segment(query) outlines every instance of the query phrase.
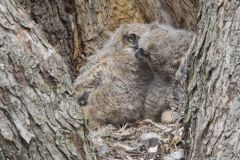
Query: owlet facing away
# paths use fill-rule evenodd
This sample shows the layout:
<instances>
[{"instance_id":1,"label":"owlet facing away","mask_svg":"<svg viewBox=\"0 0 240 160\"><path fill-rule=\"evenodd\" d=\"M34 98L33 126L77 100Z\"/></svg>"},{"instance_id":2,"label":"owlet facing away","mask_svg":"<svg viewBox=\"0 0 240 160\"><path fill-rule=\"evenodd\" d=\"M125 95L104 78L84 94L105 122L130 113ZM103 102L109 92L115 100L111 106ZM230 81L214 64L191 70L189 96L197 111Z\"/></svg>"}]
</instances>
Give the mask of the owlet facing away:
<instances>
[{"instance_id":1,"label":"owlet facing away","mask_svg":"<svg viewBox=\"0 0 240 160\"><path fill-rule=\"evenodd\" d=\"M79 103L83 108L85 116L89 120L92 127L109 123L119 125L144 118L161 119L161 115L164 110L169 109L169 97L171 93L171 82L179 64L180 60L187 48L191 40L191 34L188 32L174 29L171 27L158 24L132 24L130 25L123 25L117 29L103 49L99 51L88 59L86 65L81 68L78 78L74 81L74 91ZM186 39L182 42L181 38ZM183 50L181 46L185 46ZM162 114L165 115L172 115L170 114Z\"/></svg>"},{"instance_id":2,"label":"owlet facing away","mask_svg":"<svg viewBox=\"0 0 240 160\"><path fill-rule=\"evenodd\" d=\"M145 118L149 118L157 120L161 119L161 121L166 122L170 122L175 121L178 117L175 112L164 111L168 108L170 109L170 100L172 95L173 83L175 76L175 74L185 53L187 52L190 43L192 39L193 33L187 31L174 29L173 27L166 25L162 25L156 24L152 25L148 32L145 32L141 37L139 41L139 46L142 52L136 52L136 58L143 62L147 62L148 66L150 67L153 74L153 80L148 89L145 99L144 107L145 111Z\"/></svg>"}]
</instances>

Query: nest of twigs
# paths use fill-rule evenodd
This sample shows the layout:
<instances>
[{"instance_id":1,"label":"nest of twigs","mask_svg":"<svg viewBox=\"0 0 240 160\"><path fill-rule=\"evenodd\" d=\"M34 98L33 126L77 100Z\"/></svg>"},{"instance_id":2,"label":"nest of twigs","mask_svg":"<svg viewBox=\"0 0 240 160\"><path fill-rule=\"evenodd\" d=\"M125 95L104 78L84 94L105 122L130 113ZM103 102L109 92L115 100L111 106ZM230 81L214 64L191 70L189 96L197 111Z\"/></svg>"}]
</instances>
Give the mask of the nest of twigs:
<instances>
[{"instance_id":1,"label":"nest of twigs","mask_svg":"<svg viewBox=\"0 0 240 160\"><path fill-rule=\"evenodd\" d=\"M184 155L183 150L185 145L183 139L183 128L179 125L165 125L160 123L156 123L150 120L145 120L141 121L138 121L134 123L130 123L125 125L121 127L117 127L110 125L106 126L94 131L90 131L90 139L95 147L95 151L97 154L98 160L147 160L146 156L147 152L146 142L145 135L150 133L154 133L158 137L159 141L157 152L154 158L156 160L160 159L167 160L178 160L183 159Z\"/></svg>"}]
</instances>

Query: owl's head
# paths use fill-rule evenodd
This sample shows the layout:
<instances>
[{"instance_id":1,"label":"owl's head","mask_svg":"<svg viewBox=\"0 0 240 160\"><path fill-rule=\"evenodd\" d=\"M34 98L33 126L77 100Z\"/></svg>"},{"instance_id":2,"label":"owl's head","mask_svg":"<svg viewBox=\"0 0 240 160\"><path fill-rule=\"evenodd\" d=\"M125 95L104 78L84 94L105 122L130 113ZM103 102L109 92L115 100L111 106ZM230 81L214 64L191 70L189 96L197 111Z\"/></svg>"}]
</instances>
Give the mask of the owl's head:
<instances>
[{"instance_id":1,"label":"owl's head","mask_svg":"<svg viewBox=\"0 0 240 160\"><path fill-rule=\"evenodd\" d=\"M146 61L148 61L150 57L150 51L148 51L149 46L149 42L151 42L150 44L157 44L159 39L159 33L155 32L154 31L159 28L159 26L156 22L156 24L124 24L119 27L114 33L110 41L112 46L114 46L110 48L115 48L118 54L119 53L127 53L135 57L139 60ZM151 38L154 37L153 39Z\"/></svg>"},{"instance_id":2,"label":"owl's head","mask_svg":"<svg viewBox=\"0 0 240 160\"><path fill-rule=\"evenodd\" d=\"M147 25L143 24L123 24L114 32L106 46L108 49L113 50L113 48L116 52L114 53L120 53L120 54L124 53L128 53L134 56L136 53L140 51L138 43L141 36L146 30L147 29Z\"/></svg>"}]
</instances>

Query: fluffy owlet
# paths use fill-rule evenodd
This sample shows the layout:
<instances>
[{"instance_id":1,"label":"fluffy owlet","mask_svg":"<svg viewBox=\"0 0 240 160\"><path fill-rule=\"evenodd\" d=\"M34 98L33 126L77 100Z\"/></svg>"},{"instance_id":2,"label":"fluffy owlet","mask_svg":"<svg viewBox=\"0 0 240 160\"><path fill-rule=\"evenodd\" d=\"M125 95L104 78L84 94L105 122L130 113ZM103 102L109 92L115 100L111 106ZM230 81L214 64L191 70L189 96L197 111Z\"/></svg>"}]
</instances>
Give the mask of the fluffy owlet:
<instances>
[{"instance_id":1,"label":"fluffy owlet","mask_svg":"<svg viewBox=\"0 0 240 160\"><path fill-rule=\"evenodd\" d=\"M169 98L171 95L171 83L178 66L181 58L188 47L192 35L188 32L157 24L132 24L130 25L123 25L115 32L102 50L98 51L95 55L91 56L85 66L81 68L79 75L74 84L75 93L80 105L84 106L83 108L85 116L89 119L92 126L105 124L109 123L118 125L144 118L150 118L160 120L162 115L168 115L172 121L173 114L162 114L164 110L169 109Z\"/></svg>"},{"instance_id":2,"label":"fluffy owlet","mask_svg":"<svg viewBox=\"0 0 240 160\"><path fill-rule=\"evenodd\" d=\"M144 107L145 111L145 118L149 118L157 120L161 119L165 122L170 122L174 121L179 118L176 112L169 111L165 111L168 107L170 110L170 102L172 95L172 90L175 74L180 64L182 58L183 58L189 47L190 41L191 43L193 33L183 30L176 29L172 27L167 25L162 25L156 24L151 26L149 30L142 35L139 41L139 46L142 52L136 53L136 56L140 61L147 62L148 66L150 67L153 74L153 80L148 89L145 99Z\"/></svg>"},{"instance_id":3,"label":"fluffy owlet","mask_svg":"<svg viewBox=\"0 0 240 160\"><path fill-rule=\"evenodd\" d=\"M123 25L115 32L104 48L89 58L87 64L81 68L79 75L74 84L75 93L79 101L80 105L84 106L83 110L85 115L90 120L90 126L100 125L109 123L119 125L140 119L144 117L144 111L143 107L145 96L152 79L152 74L147 64L140 61L135 57L136 52L139 52L138 45L139 35L141 35L144 28L143 26L139 31L136 27L129 25ZM135 34L134 29L139 34Z\"/></svg>"}]
</instances>

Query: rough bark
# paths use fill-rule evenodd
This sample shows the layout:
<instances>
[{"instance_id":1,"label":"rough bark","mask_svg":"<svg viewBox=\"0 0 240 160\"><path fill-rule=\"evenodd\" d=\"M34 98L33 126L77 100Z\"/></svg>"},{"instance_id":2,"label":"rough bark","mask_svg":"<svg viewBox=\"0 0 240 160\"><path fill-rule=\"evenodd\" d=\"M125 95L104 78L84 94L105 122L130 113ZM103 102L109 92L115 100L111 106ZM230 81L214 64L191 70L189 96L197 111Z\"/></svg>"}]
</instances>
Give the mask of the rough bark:
<instances>
[{"instance_id":1,"label":"rough bark","mask_svg":"<svg viewBox=\"0 0 240 160\"><path fill-rule=\"evenodd\" d=\"M100 0L93 1L75 0L0 0L0 7L0 108L0 159L91 159L95 157L91 153L86 136L85 124L79 107L72 96L71 85L71 78L74 79L78 70L83 63L83 56L92 55L95 48L101 48L106 39L109 35L108 31L112 31L123 23L145 23L158 21L170 24L180 28L194 29L195 17L197 9L197 0L175 0L171 1L163 0L148 0L150 1L136 0L131 1L125 0L118 1ZM30 20L24 12L26 11L35 24ZM20 7L20 2L25 10ZM62 59L67 63L65 64Z\"/></svg>"},{"instance_id":2,"label":"rough bark","mask_svg":"<svg viewBox=\"0 0 240 160\"><path fill-rule=\"evenodd\" d=\"M101 48L107 37L109 37L109 32L114 31L120 24L127 23L148 23L158 21L173 25L179 28L191 29L193 30L195 25L198 2L197 0L133 0L93 0L53 0L19 0L34 21L42 27L48 40L60 53L67 63L73 79L78 75L78 70L84 63L84 56L88 56L94 53L94 49Z\"/></svg>"},{"instance_id":3,"label":"rough bark","mask_svg":"<svg viewBox=\"0 0 240 160\"><path fill-rule=\"evenodd\" d=\"M35 25L27 16L22 9L17 6L15 0L1 0L0 3L0 160L8 159L23 160L32 159L36 160L45 159L61 160L68 159L93 159L94 156L89 148L89 144L86 138L86 130L82 112L72 95L71 82L70 75L67 68L62 59L55 49L48 43Z\"/></svg>"},{"instance_id":4,"label":"rough bark","mask_svg":"<svg viewBox=\"0 0 240 160\"><path fill-rule=\"evenodd\" d=\"M75 4L74 0L17 0L25 10L29 15L31 19L35 21L42 30L49 43L53 46L62 57L67 65L73 79L75 72L73 54L76 49L75 45L79 42L74 37L74 30L76 24L75 16L76 18L75 8Z\"/></svg>"},{"instance_id":5,"label":"rough bark","mask_svg":"<svg viewBox=\"0 0 240 160\"><path fill-rule=\"evenodd\" d=\"M185 76L185 80L180 80L182 86L185 87L186 95L186 99L182 99L183 104L187 107L187 114L185 120L187 123L186 128L188 132L189 142L188 159L193 159L236 160L240 159L240 145L239 141L240 115L240 45L240 0L224 0L216 1L200 0L200 9L198 19L197 34L192 44L192 45L184 64L177 74Z\"/></svg>"},{"instance_id":6,"label":"rough bark","mask_svg":"<svg viewBox=\"0 0 240 160\"><path fill-rule=\"evenodd\" d=\"M121 25L119 24L130 23L148 23L156 21L174 25L174 26L188 29L192 28L195 23L195 17L197 10L197 1L193 0L185 0L183 1L175 0L171 2L163 0L151 0L147 1L143 0L131 0L133 1L126 0L116 1L102 0L88 1L80 0L76 0L75 3L76 3L77 23L79 41L82 45L77 48L82 48L82 52L74 52L74 59L78 57L83 53L88 56L94 53L94 49L101 48L106 39L109 35L109 31L113 31ZM78 69L82 65L77 64L76 68Z\"/></svg>"}]
</instances>

